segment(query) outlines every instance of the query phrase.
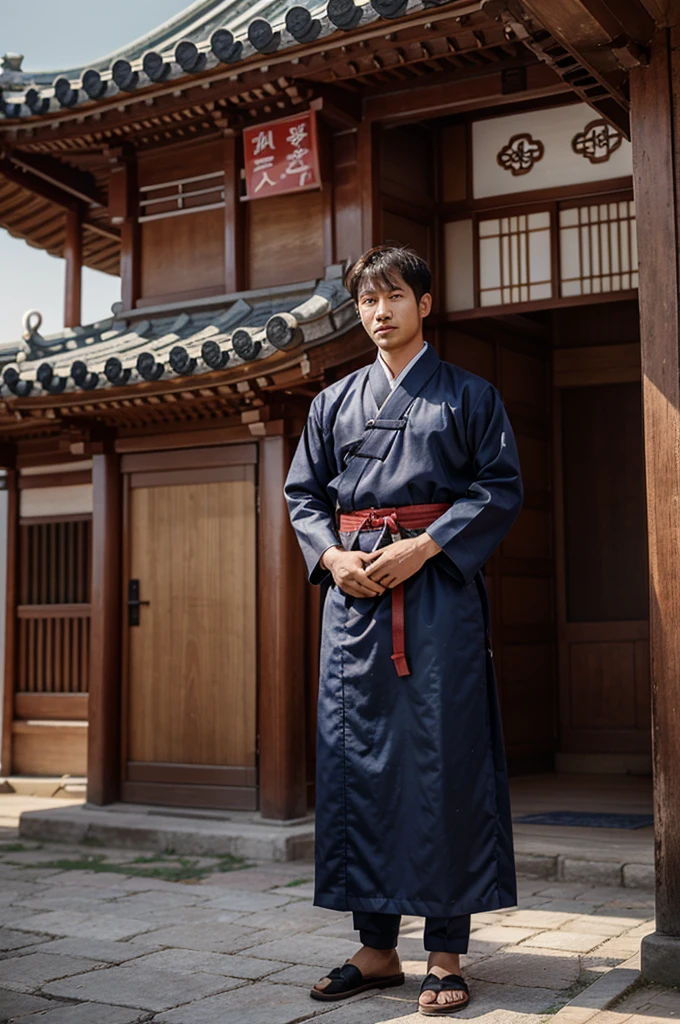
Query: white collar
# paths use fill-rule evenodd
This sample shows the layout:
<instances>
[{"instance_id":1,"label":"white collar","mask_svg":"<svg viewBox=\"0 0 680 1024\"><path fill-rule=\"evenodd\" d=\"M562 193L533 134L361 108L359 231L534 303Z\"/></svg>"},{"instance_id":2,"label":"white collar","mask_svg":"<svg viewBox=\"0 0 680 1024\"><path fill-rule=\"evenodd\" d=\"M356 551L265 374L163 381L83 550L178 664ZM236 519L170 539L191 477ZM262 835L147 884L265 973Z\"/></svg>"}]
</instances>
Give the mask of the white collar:
<instances>
[{"instance_id":1,"label":"white collar","mask_svg":"<svg viewBox=\"0 0 680 1024\"><path fill-rule=\"evenodd\" d=\"M428 343L424 342L422 347L414 357L409 362L395 378L380 352L378 354L378 360L387 378L391 391L400 383L415 364L423 355L427 349Z\"/></svg>"}]
</instances>

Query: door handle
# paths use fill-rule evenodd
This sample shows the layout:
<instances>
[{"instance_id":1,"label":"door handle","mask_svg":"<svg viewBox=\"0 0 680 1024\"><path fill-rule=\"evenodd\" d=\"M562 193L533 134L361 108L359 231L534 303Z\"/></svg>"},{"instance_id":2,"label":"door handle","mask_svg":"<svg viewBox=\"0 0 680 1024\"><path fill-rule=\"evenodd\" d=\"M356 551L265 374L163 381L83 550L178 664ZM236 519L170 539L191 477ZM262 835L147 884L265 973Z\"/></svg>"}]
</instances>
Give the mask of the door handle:
<instances>
[{"instance_id":1,"label":"door handle","mask_svg":"<svg viewBox=\"0 0 680 1024\"><path fill-rule=\"evenodd\" d=\"M140 590L140 586L139 579L130 579L128 585L128 626L139 626L140 620L139 609L141 605L148 605L151 603L147 600L140 600L139 596Z\"/></svg>"}]
</instances>

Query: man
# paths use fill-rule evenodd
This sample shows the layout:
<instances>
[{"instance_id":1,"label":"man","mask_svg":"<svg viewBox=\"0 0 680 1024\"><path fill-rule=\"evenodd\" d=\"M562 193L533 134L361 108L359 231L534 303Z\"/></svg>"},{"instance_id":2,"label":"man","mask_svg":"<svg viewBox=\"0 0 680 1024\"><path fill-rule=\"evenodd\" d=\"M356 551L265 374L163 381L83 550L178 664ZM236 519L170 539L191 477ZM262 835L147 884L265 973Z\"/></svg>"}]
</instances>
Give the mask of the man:
<instances>
[{"instance_id":1,"label":"man","mask_svg":"<svg viewBox=\"0 0 680 1024\"><path fill-rule=\"evenodd\" d=\"M488 631L488 607L481 570L521 510L522 488L515 442L501 399L489 382L441 360L423 338L423 320L431 310L431 274L425 262L410 249L384 246L368 250L350 270L346 282L365 328L378 350L376 361L325 389L315 398L285 486L290 515L313 582L330 581L323 617L317 748L315 905L351 912L363 948L311 989L313 999L343 999L360 991L404 983L396 948L401 914L425 916L425 948L429 951L428 970L418 1002L422 1014L448 1014L465 1006L470 994L460 974L459 955L467 951L471 914L516 905L516 893L507 777Z\"/></svg>"}]
</instances>

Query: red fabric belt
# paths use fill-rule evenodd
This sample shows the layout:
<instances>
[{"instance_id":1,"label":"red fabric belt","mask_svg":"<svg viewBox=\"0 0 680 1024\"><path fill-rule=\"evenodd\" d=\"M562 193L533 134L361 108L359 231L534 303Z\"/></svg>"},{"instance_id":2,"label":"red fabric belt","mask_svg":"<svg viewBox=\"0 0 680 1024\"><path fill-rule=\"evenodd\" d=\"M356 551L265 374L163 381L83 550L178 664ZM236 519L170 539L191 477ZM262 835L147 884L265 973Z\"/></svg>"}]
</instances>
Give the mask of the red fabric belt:
<instances>
[{"instance_id":1,"label":"red fabric belt","mask_svg":"<svg viewBox=\"0 0 680 1024\"><path fill-rule=\"evenodd\" d=\"M449 509L450 504L434 504L410 505L401 507L361 510L340 514L339 528L341 532L351 532L381 529L387 526L392 534L399 534L401 528L409 530L426 528ZM392 588L392 635L393 653L391 657L399 677L408 676L410 672L406 658L405 647L404 583Z\"/></svg>"}]
</instances>

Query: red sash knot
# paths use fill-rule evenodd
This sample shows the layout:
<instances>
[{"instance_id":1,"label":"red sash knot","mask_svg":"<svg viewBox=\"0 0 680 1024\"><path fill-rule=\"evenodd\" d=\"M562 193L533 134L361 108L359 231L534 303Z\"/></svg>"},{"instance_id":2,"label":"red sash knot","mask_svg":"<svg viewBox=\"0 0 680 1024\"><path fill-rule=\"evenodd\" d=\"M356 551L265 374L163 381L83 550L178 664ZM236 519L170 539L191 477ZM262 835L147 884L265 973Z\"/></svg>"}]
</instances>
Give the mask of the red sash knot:
<instances>
[{"instance_id":1,"label":"red sash knot","mask_svg":"<svg viewBox=\"0 0 680 1024\"><path fill-rule=\"evenodd\" d=\"M340 514L340 532L354 532L381 529L387 526L393 535L400 535L401 529L410 530L425 529L450 508L449 504L439 503L354 511ZM411 675L405 653L405 612L404 583L392 588L392 640L393 652L391 657L399 677Z\"/></svg>"}]
</instances>

